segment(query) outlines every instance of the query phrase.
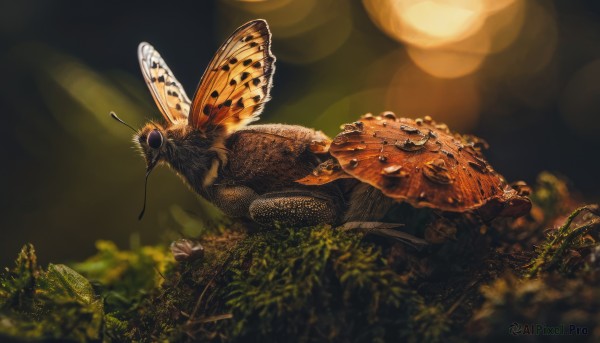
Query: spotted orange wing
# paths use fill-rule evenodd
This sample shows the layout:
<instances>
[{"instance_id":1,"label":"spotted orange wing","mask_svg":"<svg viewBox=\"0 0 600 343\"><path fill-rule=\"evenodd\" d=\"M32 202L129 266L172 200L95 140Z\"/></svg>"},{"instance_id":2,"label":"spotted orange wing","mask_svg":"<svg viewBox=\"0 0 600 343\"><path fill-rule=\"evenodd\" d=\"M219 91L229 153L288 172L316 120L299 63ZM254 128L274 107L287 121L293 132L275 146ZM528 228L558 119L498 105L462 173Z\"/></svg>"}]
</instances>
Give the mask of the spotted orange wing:
<instances>
[{"instance_id":1,"label":"spotted orange wing","mask_svg":"<svg viewBox=\"0 0 600 343\"><path fill-rule=\"evenodd\" d=\"M245 24L236 30L221 46L205 71L194 97L191 107L188 124L194 127L205 130L219 128L224 128L226 132L230 133L258 119L264 105L270 98L275 58L271 53L270 48L271 34L265 20L255 20Z\"/></svg>"},{"instance_id":2,"label":"spotted orange wing","mask_svg":"<svg viewBox=\"0 0 600 343\"><path fill-rule=\"evenodd\" d=\"M170 126L176 122L187 120L190 107L190 101L183 88L174 76L170 69L157 51L149 43L141 42L138 48L138 57L143 76L157 105Z\"/></svg>"}]
</instances>

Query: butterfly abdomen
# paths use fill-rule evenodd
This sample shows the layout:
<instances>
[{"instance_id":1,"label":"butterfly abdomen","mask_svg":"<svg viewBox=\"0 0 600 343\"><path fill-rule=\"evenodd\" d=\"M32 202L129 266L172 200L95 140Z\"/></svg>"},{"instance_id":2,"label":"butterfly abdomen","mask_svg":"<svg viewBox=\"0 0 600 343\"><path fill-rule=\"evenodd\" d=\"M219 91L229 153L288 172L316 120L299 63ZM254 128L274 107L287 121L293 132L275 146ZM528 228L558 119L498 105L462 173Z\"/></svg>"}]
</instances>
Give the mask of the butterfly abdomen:
<instances>
[{"instance_id":1,"label":"butterfly abdomen","mask_svg":"<svg viewBox=\"0 0 600 343\"><path fill-rule=\"evenodd\" d=\"M253 125L235 132L227 139L226 144L229 153L227 165L223 172L223 177L243 184L250 185L260 193L287 186L298 186L295 181L310 172L320 161L319 155L311 151L310 146L313 141L329 140L322 132L303 127L293 125L271 124L269 125Z\"/></svg>"}]
</instances>

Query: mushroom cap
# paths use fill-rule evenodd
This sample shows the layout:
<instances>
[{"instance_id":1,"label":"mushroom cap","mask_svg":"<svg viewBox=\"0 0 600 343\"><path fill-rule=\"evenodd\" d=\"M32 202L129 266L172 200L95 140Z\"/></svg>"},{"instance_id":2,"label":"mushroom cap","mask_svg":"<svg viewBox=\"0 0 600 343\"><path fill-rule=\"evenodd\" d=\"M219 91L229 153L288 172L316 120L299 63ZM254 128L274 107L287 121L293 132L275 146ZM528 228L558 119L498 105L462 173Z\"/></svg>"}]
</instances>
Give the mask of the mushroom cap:
<instances>
[{"instance_id":1,"label":"mushroom cap","mask_svg":"<svg viewBox=\"0 0 600 343\"><path fill-rule=\"evenodd\" d=\"M483 157L480 149L488 147L486 142L473 136L452 133L445 124L437 123L428 116L422 119L397 118L392 112L385 112L378 116L366 114L358 121L343 126L343 131L334 138L328 151L337 161L325 161L334 167L318 166L312 174L299 181L300 183L316 185L330 182L340 178L351 176L380 190L387 196L397 201L406 202L417 208L424 207L453 212L463 212L479 208L489 203L493 215L519 216L529 211L531 205L529 199L520 195L506 183L503 177L495 171ZM334 169L332 173L322 171ZM335 167L338 163L342 170Z\"/></svg>"}]
</instances>

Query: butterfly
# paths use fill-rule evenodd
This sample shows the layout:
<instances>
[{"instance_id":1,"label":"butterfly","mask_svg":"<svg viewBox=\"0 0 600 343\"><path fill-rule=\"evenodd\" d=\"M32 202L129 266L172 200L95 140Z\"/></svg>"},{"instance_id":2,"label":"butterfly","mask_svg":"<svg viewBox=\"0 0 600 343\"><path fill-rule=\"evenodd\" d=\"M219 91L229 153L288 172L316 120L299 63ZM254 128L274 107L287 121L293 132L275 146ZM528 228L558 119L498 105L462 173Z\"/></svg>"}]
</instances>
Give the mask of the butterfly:
<instances>
[{"instance_id":1,"label":"butterfly","mask_svg":"<svg viewBox=\"0 0 600 343\"><path fill-rule=\"evenodd\" d=\"M192 101L191 102L185 91L157 50L145 41L138 46L138 57L143 76L157 105L168 125L183 124L202 130L221 128L228 134L258 119L266 102L270 101L270 91L275 68L275 59L270 49L271 35L267 22L259 19L248 22L237 29L219 48L203 74Z\"/></svg>"},{"instance_id":2,"label":"butterfly","mask_svg":"<svg viewBox=\"0 0 600 343\"><path fill-rule=\"evenodd\" d=\"M181 84L156 49L150 43L142 42L138 49L138 57L143 76L152 96L164 118L166 123L149 122L139 131L131 127L136 133L134 141L140 149L147 163L146 184L151 171L160 162L167 163L186 179L197 192L204 194L204 189L212 184L218 176L219 171L227 162L227 150L224 145L227 137L254 121L258 120L264 106L269 100L276 60L271 51L271 33L266 21L259 19L248 22L240 27L221 45L205 70L192 100L188 96ZM144 196L144 206L140 215L140 220L145 210L147 196ZM115 114L111 113L114 118L123 123Z\"/></svg>"}]
</instances>

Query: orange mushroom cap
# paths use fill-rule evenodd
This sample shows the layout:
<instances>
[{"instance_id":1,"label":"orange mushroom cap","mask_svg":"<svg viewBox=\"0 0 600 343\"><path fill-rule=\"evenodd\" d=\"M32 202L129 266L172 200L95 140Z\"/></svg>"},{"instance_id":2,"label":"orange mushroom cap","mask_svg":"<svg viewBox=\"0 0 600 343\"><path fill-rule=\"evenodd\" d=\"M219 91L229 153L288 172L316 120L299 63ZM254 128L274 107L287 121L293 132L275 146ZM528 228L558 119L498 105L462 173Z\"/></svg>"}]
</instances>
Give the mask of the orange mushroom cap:
<instances>
[{"instance_id":1,"label":"orange mushroom cap","mask_svg":"<svg viewBox=\"0 0 600 343\"><path fill-rule=\"evenodd\" d=\"M382 191L384 195L401 202L407 202L414 207L427 207L444 211L461 212L477 209L487 204L495 215L517 216L528 212L531 206L529 199L520 195L508 185L502 176L495 171L483 157L481 149L488 147L486 142L473 136L452 133L445 124L437 123L428 116L422 119L397 118L392 112L385 112L378 116L368 114L352 124L345 124L341 133L334 138L329 149L330 155L336 160L330 160L317 167L314 172L297 182L308 185L324 184L345 177L353 177Z\"/></svg>"}]
</instances>

